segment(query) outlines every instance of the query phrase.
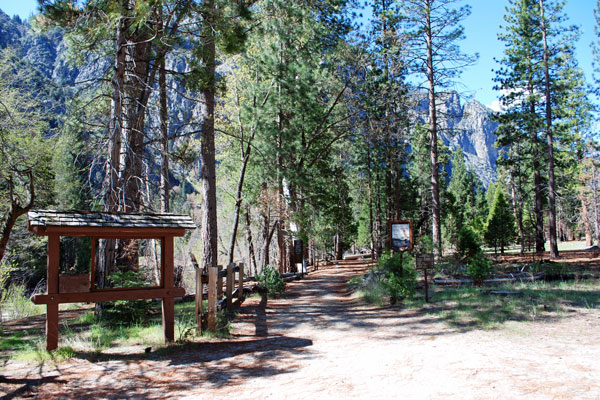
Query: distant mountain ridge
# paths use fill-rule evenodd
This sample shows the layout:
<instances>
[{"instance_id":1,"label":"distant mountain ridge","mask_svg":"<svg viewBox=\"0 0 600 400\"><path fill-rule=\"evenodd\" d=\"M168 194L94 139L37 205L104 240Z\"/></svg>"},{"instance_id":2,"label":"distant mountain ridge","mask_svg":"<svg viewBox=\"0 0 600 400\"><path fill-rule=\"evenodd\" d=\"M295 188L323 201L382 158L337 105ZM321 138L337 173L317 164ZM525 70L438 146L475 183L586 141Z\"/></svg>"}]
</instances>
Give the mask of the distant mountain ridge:
<instances>
[{"instance_id":1,"label":"distant mountain ridge","mask_svg":"<svg viewBox=\"0 0 600 400\"><path fill-rule=\"evenodd\" d=\"M471 169L479 177L486 188L496 179L496 164L498 157L499 149L495 147L496 138L495 134L498 124L490 119L493 111L476 100L472 100L462 104L460 95L452 90L438 105L440 128L439 135L452 152L459 147L463 150L467 167ZM421 122L427 122L429 101L425 93L419 93L416 108L416 113Z\"/></svg>"},{"instance_id":2,"label":"distant mountain ridge","mask_svg":"<svg viewBox=\"0 0 600 400\"><path fill-rule=\"evenodd\" d=\"M462 103L460 95L451 91L439 105L440 136L453 152L458 147L462 148L465 155L466 163L477 175L486 187L495 179L498 150L494 145L496 139L495 132L498 124L491 120L492 110L474 100ZM102 70L109 66L93 61L79 69L72 66L67 62L66 45L59 30L54 30L47 33L38 33L31 29L28 23L17 17L12 18L0 10L0 49L9 46L16 48L19 56L47 79L60 86L79 81L83 81L102 75ZM188 100L178 92L170 93L169 102L179 121L190 121L199 113L198 104ZM415 110L417 118L423 122L427 122L428 99L424 92L418 92ZM187 69L183 60L175 56L168 60L169 68L180 71ZM178 125L174 123L172 129L178 129Z\"/></svg>"}]
</instances>

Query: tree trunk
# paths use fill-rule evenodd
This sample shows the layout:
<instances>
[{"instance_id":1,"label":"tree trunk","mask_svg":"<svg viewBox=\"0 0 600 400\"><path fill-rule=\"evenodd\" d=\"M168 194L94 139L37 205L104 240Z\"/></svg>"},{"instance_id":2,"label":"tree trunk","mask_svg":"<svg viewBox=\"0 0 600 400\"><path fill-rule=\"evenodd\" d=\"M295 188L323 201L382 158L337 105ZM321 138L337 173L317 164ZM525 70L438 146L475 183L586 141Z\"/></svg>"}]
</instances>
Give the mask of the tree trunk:
<instances>
[{"instance_id":1,"label":"tree trunk","mask_svg":"<svg viewBox=\"0 0 600 400\"><path fill-rule=\"evenodd\" d=\"M249 274L252 269L252 266L254 267L254 275L258 274L256 257L255 253L253 240L251 226L250 212L250 208L246 207L244 214L245 214L245 218L247 235L247 240L249 248L249 257L252 265L249 265L248 270Z\"/></svg>"},{"instance_id":2,"label":"tree trunk","mask_svg":"<svg viewBox=\"0 0 600 400\"><path fill-rule=\"evenodd\" d=\"M596 245L600 248L600 220L598 198L598 194L597 189L598 189L596 168L594 163L592 163L592 191L594 206L594 225L596 237Z\"/></svg>"},{"instance_id":3,"label":"tree trunk","mask_svg":"<svg viewBox=\"0 0 600 400\"><path fill-rule=\"evenodd\" d=\"M14 195L14 185L12 177L9 180L9 196L11 204L2 227L2 235L0 238L0 261L2 260L5 254L13 227L19 217L25 214L32 209L35 199L35 194L33 173L30 170L27 174L29 178L29 200L26 205L21 206Z\"/></svg>"},{"instance_id":4,"label":"tree trunk","mask_svg":"<svg viewBox=\"0 0 600 400\"><path fill-rule=\"evenodd\" d=\"M557 244L556 213L556 190L554 170L553 145L552 116L551 94L549 72L549 58L547 40L547 30L546 21L544 15L544 0L539 0L541 15L541 24L544 52L543 56L544 64L545 96L546 135L547 141L547 152L548 156L547 165L548 170L549 228L550 254L550 258L554 259L559 257Z\"/></svg>"},{"instance_id":5,"label":"tree trunk","mask_svg":"<svg viewBox=\"0 0 600 400\"><path fill-rule=\"evenodd\" d=\"M440 196L439 189L439 175L437 145L437 115L435 89L435 81L433 59L433 45L432 41L433 35L431 28L430 0L426 0L426 23L425 27L426 31L427 51L427 78L429 86L428 92L429 98L429 119L430 141L431 174L432 212L432 230L434 250L438 258L442 256L441 221Z\"/></svg>"},{"instance_id":6,"label":"tree trunk","mask_svg":"<svg viewBox=\"0 0 600 400\"><path fill-rule=\"evenodd\" d=\"M112 92L109 125L108 130L109 136L106 167L103 185L104 211L111 212L117 212L119 208L121 190L119 183L121 172L120 156L122 147L123 109L123 91L125 80L125 64L126 42L125 32L129 29L130 19L123 15L117 25L115 48L115 58L113 66ZM106 281L106 276L115 264L116 239L105 239L100 241L96 255L95 284L97 288L104 288Z\"/></svg>"},{"instance_id":7,"label":"tree trunk","mask_svg":"<svg viewBox=\"0 0 600 400\"><path fill-rule=\"evenodd\" d=\"M202 267L207 270L211 267L216 266L218 262L217 245L218 234L217 225L216 184L214 129L216 62L215 42L214 29L216 8L214 0L207 0L204 4L203 16L204 20L204 35L203 63L209 81L202 92L205 103L205 109L202 116L201 127L202 138L201 143L201 164L203 205L201 216L201 234L203 247L202 260Z\"/></svg>"},{"instance_id":8,"label":"tree trunk","mask_svg":"<svg viewBox=\"0 0 600 400\"><path fill-rule=\"evenodd\" d=\"M165 57L162 57L160 64L159 78L160 98L160 116L161 138L161 171L160 190L161 212L166 213L170 212L170 207L169 202L170 196L169 173L169 144L168 121L168 103L166 79Z\"/></svg>"},{"instance_id":9,"label":"tree trunk","mask_svg":"<svg viewBox=\"0 0 600 400\"><path fill-rule=\"evenodd\" d=\"M370 145L371 144L367 143L367 175L368 183L367 181L368 193L369 221L370 246L371 254L371 260L375 260L375 248L374 229L373 206L373 196L372 177L371 162L370 149Z\"/></svg>"},{"instance_id":10,"label":"tree trunk","mask_svg":"<svg viewBox=\"0 0 600 400\"><path fill-rule=\"evenodd\" d=\"M521 249L520 251L523 255L525 251L525 244L523 224L523 206L522 201L517 200L517 191L516 186L514 180L514 171L512 168L511 171L510 178L511 194L514 216L517 223L519 234L519 240Z\"/></svg>"},{"instance_id":11,"label":"tree trunk","mask_svg":"<svg viewBox=\"0 0 600 400\"><path fill-rule=\"evenodd\" d=\"M535 199L534 200L535 228L535 246L536 252L544 252L545 250L544 230L543 221L543 194L541 174L541 164L539 160L540 157L539 144L536 127L532 128L530 133L532 138L533 152L534 186ZM535 115L535 105L534 101L530 101L529 107L531 116ZM529 92L532 96L534 92L532 87L529 87Z\"/></svg>"}]
</instances>

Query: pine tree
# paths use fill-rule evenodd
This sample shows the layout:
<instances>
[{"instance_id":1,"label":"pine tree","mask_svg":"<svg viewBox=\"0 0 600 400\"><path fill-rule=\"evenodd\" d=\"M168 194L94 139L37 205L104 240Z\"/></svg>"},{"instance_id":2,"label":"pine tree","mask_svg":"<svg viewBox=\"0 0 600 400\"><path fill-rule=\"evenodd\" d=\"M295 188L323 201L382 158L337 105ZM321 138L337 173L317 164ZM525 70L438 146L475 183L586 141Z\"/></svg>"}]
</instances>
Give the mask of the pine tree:
<instances>
[{"instance_id":1,"label":"pine tree","mask_svg":"<svg viewBox=\"0 0 600 400\"><path fill-rule=\"evenodd\" d=\"M504 249L514 238L516 234L514 222L514 218L502 190L499 187L495 192L494 202L493 202L488 219L484 237L489 246L493 246L496 254L499 246L501 254L504 254Z\"/></svg>"},{"instance_id":2,"label":"pine tree","mask_svg":"<svg viewBox=\"0 0 600 400\"><path fill-rule=\"evenodd\" d=\"M521 158L524 152L529 156L528 167L534 176L535 208L536 251L544 251L543 207L546 200L542 189L544 152L547 165L549 226L551 258L558 257L556 225L556 199L559 194L555 176L555 152L560 151L560 147L568 147L576 138L572 129L573 114L567 111L574 108L574 103L581 86L574 54L574 43L578 37L577 27L563 25L566 18L562 12L563 3L551 0L516 0L511 2L505 18L507 24L505 33L499 36L505 44L505 57L500 61L502 68L497 73L498 88L505 92L501 99L506 111L497 118L501 123L499 144L505 146L513 145L519 147L518 151L508 152L509 156ZM515 159L512 165L522 167L523 163ZM546 137L546 145L542 145L541 134Z\"/></svg>"},{"instance_id":3,"label":"pine tree","mask_svg":"<svg viewBox=\"0 0 600 400\"><path fill-rule=\"evenodd\" d=\"M321 213L328 205L325 198L337 203L343 200L331 197L330 188L346 195L338 170L340 166L338 142L343 141L349 134L347 127L348 113L343 101L349 85L348 78L337 67L338 60L337 47L342 43L332 34L344 25L342 10L344 2L321 2L319 7L308 7L295 1L266 1L257 3L256 18L261 21L250 33L247 44L247 51L235 61L242 72L234 79L242 78L235 83L239 105L229 109L229 118L234 119L238 138L244 138L246 149L252 137L252 155L247 165L248 178L254 187L245 189L249 200L265 206L260 209L263 238L263 260L269 260L269 243L276 241L278 252L278 269L284 273L290 266L292 235L305 239L308 232L314 232ZM227 122L223 130L231 131L231 124Z\"/></svg>"},{"instance_id":4,"label":"pine tree","mask_svg":"<svg viewBox=\"0 0 600 400\"><path fill-rule=\"evenodd\" d=\"M452 222L446 225L446 231L450 234L452 243L456 243L457 234L463 226L467 225L473 228L476 232L480 233L483 223L488 215L487 202L485 196L485 191L478 177L466 167L463 150L459 147L453 152L452 163L452 172L448 188L448 192L452 197L454 203L451 214Z\"/></svg>"},{"instance_id":5,"label":"pine tree","mask_svg":"<svg viewBox=\"0 0 600 400\"><path fill-rule=\"evenodd\" d=\"M442 248L440 185L440 167L438 157L438 132L439 124L438 120L437 103L439 97L443 92L461 72L464 67L474 62L475 58L464 54L459 51L457 42L464 37L463 29L460 24L470 13L470 6L453 7L457 0L406 0L403 4L407 25L411 31L410 49L414 62L412 67L414 71L424 77L427 83L427 89L429 104L429 116L428 120L430 136L431 200L433 239L437 255L441 256Z\"/></svg>"}]
</instances>

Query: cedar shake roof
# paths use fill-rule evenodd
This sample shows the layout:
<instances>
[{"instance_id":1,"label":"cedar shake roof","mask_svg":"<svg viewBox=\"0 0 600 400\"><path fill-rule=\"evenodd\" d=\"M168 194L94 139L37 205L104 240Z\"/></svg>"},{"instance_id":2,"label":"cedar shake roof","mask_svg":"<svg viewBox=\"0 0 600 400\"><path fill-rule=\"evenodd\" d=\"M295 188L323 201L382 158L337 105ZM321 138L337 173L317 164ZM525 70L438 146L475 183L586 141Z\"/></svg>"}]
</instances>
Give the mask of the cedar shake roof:
<instances>
[{"instance_id":1,"label":"cedar shake roof","mask_svg":"<svg viewBox=\"0 0 600 400\"><path fill-rule=\"evenodd\" d=\"M172 228L195 229L196 225L189 215L164 214L156 214L148 213L144 214L134 213L117 213L81 211L35 210L28 212L29 224L30 228L38 226L41 227L49 226L58 227L96 227L119 228Z\"/></svg>"}]
</instances>

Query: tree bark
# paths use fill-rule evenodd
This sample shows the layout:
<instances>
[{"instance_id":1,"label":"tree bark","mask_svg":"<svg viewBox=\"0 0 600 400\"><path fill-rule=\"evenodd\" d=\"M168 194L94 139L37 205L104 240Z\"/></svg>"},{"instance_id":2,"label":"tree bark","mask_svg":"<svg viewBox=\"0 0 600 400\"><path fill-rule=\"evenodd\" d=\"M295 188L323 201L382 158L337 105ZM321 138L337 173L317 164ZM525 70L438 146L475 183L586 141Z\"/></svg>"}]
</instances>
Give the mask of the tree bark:
<instances>
[{"instance_id":1,"label":"tree bark","mask_svg":"<svg viewBox=\"0 0 600 400\"><path fill-rule=\"evenodd\" d=\"M165 59L164 55L160 62L159 79L160 101L160 117L161 139L161 169L160 194L161 212L166 213L170 213L170 206L169 202L170 196L169 173L169 143L168 120L168 103L166 77Z\"/></svg>"},{"instance_id":2,"label":"tree bark","mask_svg":"<svg viewBox=\"0 0 600 400\"><path fill-rule=\"evenodd\" d=\"M233 263L235 244L239 223L239 218L241 210L242 197L242 193L246 170L249 159L250 153L250 143L246 153L243 157L242 163L242 167L239 174L237 186L236 191L236 197L234 209L234 218L228 252L228 265Z\"/></svg>"},{"instance_id":3,"label":"tree bark","mask_svg":"<svg viewBox=\"0 0 600 400\"><path fill-rule=\"evenodd\" d=\"M13 227L19 217L25 214L32 209L35 201L35 194L33 173L30 170L27 174L29 179L29 200L26 205L23 206L18 202L13 194L14 189L14 185L12 177L9 180L9 196L11 204L2 227L2 235L0 238L0 261L2 260L5 254Z\"/></svg>"},{"instance_id":4,"label":"tree bark","mask_svg":"<svg viewBox=\"0 0 600 400\"><path fill-rule=\"evenodd\" d=\"M512 168L511 171L510 178L511 194L513 209L513 213L518 227L519 233L520 253L524 255L525 249L525 244L523 222L523 206L522 201L519 201L514 176L514 171Z\"/></svg>"},{"instance_id":5,"label":"tree bark","mask_svg":"<svg viewBox=\"0 0 600 400\"><path fill-rule=\"evenodd\" d=\"M598 185L597 183L598 181L595 163L592 163L592 193L594 205L594 225L596 237L596 245L600 248L600 218L598 196Z\"/></svg>"},{"instance_id":6,"label":"tree bark","mask_svg":"<svg viewBox=\"0 0 600 400\"><path fill-rule=\"evenodd\" d=\"M582 194L580 194L579 197L581 203L582 211L581 219L583 220L584 228L586 239L586 246L590 248L593 244L593 237L592 230L590 222L590 214L586 202L585 196Z\"/></svg>"},{"instance_id":7,"label":"tree bark","mask_svg":"<svg viewBox=\"0 0 600 400\"><path fill-rule=\"evenodd\" d=\"M550 253L550 258L554 259L559 257L557 242L556 215L556 190L554 170L553 142L552 119L552 114L551 93L549 71L549 59L547 39L547 27L544 12L544 0L539 0L541 15L541 26L544 52L543 53L545 92L545 111L546 123L547 153L548 157L547 164L548 171L549 229Z\"/></svg>"},{"instance_id":8,"label":"tree bark","mask_svg":"<svg viewBox=\"0 0 600 400\"><path fill-rule=\"evenodd\" d=\"M205 87L202 91L205 103L205 109L202 117L201 126L202 139L201 144L201 165L203 205L201 215L201 238L203 246L202 261L203 268L208 269L217 265L218 260L217 247L218 232L217 227L216 184L216 178L214 130L215 93L216 65L215 36L214 28L216 8L214 0L206 0L203 12L204 22L204 36L203 63L209 81L205 83Z\"/></svg>"},{"instance_id":9,"label":"tree bark","mask_svg":"<svg viewBox=\"0 0 600 400\"><path fill-rule=\"evenodd\" d=\"M257 266L257 262L255 253L252 232L251 225L250 212L250 208L246 206L245 215L246 226L247 236L247 240L249 248L249 256L252 263L248 268L248 272L252 271L252 266L254 267L254 275L258 274Z\"/></svg>"},{"instance_id":10,"label":"tree bark","mask_svg":"<svg viewBox=\"0 0 600 400\"><path fill-rule=\"evenodd\" d=\"M543 201L541 171L540 173L541 167L539 160L540 155L539 148L539 141L537 135L537 131L535 127L532 127L530 133L532 138L534 179L534 188L535 198L534 203L535 225L535 244L536 252L545 252L545 245L543 219ZM529 104L531 117L535 115L535 104L533 100ZM530 85L529 92L533 96L534 90Z\"/></svg>"},{"instance_id":11,"label":"tree bark","mask_svg":"<svg viewBox=\"0 0 600 400\"><path fill-rule=\"evenodd\" d=\"M429 101L429 119L430 141L431 174L432 212L432 230L434 250L438 258L442 256L441 219L439 184L439 175L437 145L437 115L435 89L435 81L433 59L433 38L430 9L431 9L431 0L426 0L426 23L425 27L426 31L427 53L427 78L429 87L428 91Z\"/></svg>"}]
</instances>

